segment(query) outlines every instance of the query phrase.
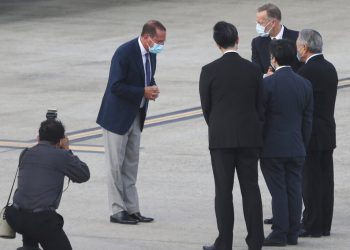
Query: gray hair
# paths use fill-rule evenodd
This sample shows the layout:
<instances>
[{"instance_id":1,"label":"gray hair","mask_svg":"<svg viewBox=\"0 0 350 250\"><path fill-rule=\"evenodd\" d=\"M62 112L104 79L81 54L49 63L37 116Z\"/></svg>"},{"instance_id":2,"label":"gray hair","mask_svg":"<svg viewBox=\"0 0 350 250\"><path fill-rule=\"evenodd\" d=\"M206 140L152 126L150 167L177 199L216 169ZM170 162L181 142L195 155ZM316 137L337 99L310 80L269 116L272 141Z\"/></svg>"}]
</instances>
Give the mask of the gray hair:
<instances>
[{"instance_id":1,"label":"gray hair","mask_svg":"<svg viewBox=\"0 0 350 250\"><path fill-rule=\"evenodd\" d=\"M306 45L306 46L311 53L322 53L322 49L323 45L322 37L318 31L311 29L302 29L299 34L298 41L299 42L304 45Z\"/></svg>"},{"instance_id":2,"label":"gray hair","mask_svg":"<svg viewBox=\"0 0 350 250\"><path fill-rule=\"evenodd\" d=\"M275 5L271 3L267 3L257 9L258 12L266 11L267 13L267 17L270 19L276 19L280 21L282 17L280 9Z\"/></svg>"}]
</instances>

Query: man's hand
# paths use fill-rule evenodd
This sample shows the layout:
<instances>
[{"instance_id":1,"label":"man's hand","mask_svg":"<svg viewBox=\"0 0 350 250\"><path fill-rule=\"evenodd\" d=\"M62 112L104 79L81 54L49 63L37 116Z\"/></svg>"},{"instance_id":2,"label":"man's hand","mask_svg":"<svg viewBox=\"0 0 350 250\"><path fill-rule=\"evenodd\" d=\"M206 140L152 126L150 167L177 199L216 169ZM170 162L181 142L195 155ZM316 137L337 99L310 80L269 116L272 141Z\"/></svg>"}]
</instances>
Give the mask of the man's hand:
<instances>
[{"instance_id":1,"label":"man's hand","mask_svg":"<svg viewBox=\"0 0 350 250\"><path fill-rule=\"evenodd\" d=\"M64 137L66 138L62 138L59 143L59 147L65 150L69 150L69 141L68 137Z\"/></svg>"},{"instance_id":2,"label":"man's hand","mask_svg":"<svg viewBox=\"0 0 350 250\"><path fill-rule=\"evenodd\" d=\"M144 97L149 100L153 100L153 101L157 98L158 98L160 92L158 87L156 86L149 86L144 88Z\"/></svg>"},{"instance_id":3,"label":"man's hand","mask_svg":"<svg viewBox=\"0 0 350 250\"><path fill-rule=\"evenodd\" d=\"M266 77L274 74L274 70L271 65L268 69L267 73L263 75L264 79Z\"/></svg>"}]
</instances>

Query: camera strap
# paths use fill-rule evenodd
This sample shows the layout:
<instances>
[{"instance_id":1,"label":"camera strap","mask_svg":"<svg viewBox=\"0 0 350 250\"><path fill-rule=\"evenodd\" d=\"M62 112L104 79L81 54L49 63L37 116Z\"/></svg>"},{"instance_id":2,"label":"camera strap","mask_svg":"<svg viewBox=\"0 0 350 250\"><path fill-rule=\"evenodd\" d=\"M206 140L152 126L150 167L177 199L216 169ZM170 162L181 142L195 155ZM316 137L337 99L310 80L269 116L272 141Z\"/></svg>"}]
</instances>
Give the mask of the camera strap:
<instances>
[{"instance_id":1,"label":"camera strap","mask_svg":"<svg viewBox=\"0 0 350 250\"><path fill-rule=\"evenodd\" d=\"M21 153L20 157L19 158L19 162L16 172L12 185L8 200L6 206L8 206L11 198L15 182L16 182L17 174L18 176L19 167L22 162L23 156L28 149L29 148L25 148Z\"/></svg>"}]
</instances>

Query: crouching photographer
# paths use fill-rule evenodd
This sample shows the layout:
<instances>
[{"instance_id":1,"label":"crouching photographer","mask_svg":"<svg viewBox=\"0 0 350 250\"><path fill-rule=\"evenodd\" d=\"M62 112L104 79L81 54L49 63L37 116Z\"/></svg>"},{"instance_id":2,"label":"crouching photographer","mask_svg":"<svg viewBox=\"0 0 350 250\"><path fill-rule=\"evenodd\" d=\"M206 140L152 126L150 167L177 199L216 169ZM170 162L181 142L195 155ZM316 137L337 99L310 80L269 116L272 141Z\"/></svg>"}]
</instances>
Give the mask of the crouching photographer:
<instances>
[{"instance_id":1,"label":"crouching photographer","mask_svg":"<svg viewBox=\"0 0 350 250\"><path fill-rule=\"evenodd\" d=\"M72 181L78 183L86 182L90 177L90 173L87 165L83 162L69 150L69 143L68 139L65 135L65 128L61 122L48 114L48 119L42 122L39 129L38 143L34 146L23 151L20 158L17 189L14 195L12 206L7 209L6 214L6 219L9 225L17 232L23 235L23 246L16 250L35 250L39 249L39 243L44 250L68 250L72 249L70 242L63 230L63 217L56 212L60 202L63 190L65 175Z\"/></svg>"}]
</instances>

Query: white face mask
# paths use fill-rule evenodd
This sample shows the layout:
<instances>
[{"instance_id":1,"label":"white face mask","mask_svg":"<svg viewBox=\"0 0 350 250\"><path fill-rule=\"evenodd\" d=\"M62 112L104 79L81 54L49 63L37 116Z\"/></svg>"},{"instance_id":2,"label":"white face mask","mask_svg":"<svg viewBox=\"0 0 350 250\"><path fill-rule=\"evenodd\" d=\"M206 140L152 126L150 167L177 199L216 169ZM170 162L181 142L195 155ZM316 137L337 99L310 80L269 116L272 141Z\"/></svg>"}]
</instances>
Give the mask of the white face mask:
<instances>
[{"instance_id":1,"label":"white face mask","mask_svg":"<svg viewBox=\"0 0 350 250\"><path fill-rule=\"evenodd\" d=\"M271 57L270 64L274 71L275 69L276 71L276 66L273 62L272 58Z\"/></svg>"},{"instance_id":2,"label":"white face mask","mask_svg":"<svg viewBox=\"0 0 350 250\"><path fill-rule=\"evenodd\" d=\"M265 32L265 29L266 27L270 22L265 26L260 25L262 24L257 23L256 26L256 31L260 37L265 37L269 36L269 32L272 30L272 26L269 31Z\"/></svg>"},{"instance_id":3,"label":"white face mask","mask_svg":"<svg viewBox=\"0 0 350 250\"><path fill-rule=\"evenodd\" d=\"M298 61L302 62L301 54L300 54L298 50L297 49L297 54L296 54Z\"/></svg>"}]
</instances>

